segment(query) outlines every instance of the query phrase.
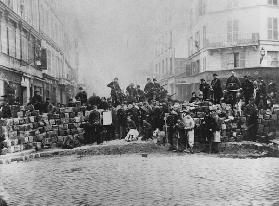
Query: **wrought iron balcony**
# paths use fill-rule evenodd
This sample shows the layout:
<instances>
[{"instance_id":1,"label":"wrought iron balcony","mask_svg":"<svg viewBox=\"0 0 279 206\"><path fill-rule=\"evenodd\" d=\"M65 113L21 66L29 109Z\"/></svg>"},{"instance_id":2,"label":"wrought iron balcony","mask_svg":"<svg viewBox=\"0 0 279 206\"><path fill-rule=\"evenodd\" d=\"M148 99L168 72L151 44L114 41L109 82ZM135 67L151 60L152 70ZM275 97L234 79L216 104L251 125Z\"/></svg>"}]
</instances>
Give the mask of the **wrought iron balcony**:
<instances>
[{"instance_id":1,"label":"wrought iron balcony","mask_svg":"<svg viewBox=\"0 0 279 206\"><path fill-rule=\"evenodd\" d=\"M209 36L206 40L206 42L205 47L208 49L215 49L232 47L243 46L249 46L258 45L259 43L259 33L231 33L233 34L221 35L213 36Z\"/></svg>"}]
</instances>

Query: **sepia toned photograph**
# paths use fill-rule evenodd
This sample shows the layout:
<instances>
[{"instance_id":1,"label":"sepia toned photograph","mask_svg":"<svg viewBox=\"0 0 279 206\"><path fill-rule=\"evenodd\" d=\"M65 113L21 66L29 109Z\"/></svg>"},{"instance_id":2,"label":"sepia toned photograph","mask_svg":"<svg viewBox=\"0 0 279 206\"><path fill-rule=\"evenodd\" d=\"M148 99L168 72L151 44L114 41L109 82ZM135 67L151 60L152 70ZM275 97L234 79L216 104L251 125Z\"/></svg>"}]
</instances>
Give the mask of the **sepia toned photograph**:
<instances>
[{"instance_id":1,"label":"sepia toned photograph","mask_svg":"<svg viewBox=\"0 0 279 206\"><path fill-rule=\"evenodd\" d=\"M279 206L279 27L279 0L0 0L0 206L228 206Z\"/></svg>"}]
</instances>

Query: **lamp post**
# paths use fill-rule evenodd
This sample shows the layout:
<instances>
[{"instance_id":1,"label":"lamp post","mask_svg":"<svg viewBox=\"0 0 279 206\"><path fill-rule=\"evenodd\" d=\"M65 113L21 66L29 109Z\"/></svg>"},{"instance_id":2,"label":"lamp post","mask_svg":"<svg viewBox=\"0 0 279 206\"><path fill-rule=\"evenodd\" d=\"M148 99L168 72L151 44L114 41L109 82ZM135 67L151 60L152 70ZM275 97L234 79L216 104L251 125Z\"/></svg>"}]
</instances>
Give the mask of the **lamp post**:
<instances>
[{"instance_id":1,"label":"lamp post","mask_svg":"<svg viewBox=\"0 0 279 206\"><path fill-rule=\"evenodd\" d=\"M266 54L266 52L264 48L262 47L260 51L260 64L262 64L263 59Z\"/></svg>"}]
</instances>

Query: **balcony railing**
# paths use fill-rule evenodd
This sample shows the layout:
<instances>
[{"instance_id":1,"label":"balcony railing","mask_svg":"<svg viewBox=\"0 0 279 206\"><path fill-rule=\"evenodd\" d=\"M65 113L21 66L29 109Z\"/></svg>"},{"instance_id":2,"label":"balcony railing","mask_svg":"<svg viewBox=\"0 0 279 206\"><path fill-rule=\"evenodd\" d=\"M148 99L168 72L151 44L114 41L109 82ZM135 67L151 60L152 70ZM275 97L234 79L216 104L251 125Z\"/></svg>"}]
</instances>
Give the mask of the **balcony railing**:
<instances>
[{"instance_id":1,"label":"balcony railing","mask_svg":"<svg viewBox=\"0 0 279 206\"><path fill-rule=\"evenodd\" d=\"M231 34L215 36L210 36L206 39L206 43L205 47L209 49L214 49L223 48L240 46L257 45L259 44L259 33L235 33Z\"/></svg>"}]
</instances>

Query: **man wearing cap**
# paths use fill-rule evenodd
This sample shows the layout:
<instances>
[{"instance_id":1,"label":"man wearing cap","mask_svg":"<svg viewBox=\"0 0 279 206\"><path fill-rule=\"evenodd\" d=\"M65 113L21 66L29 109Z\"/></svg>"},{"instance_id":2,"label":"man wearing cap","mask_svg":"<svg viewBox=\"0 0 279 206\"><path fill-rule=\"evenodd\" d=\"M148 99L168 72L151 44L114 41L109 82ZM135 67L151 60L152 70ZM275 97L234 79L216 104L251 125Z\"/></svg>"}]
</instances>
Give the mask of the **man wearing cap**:
<instances>
[{"instance_id":1,"label":"man wearing cap","mask_svg":"<svg viewBox=\"0 0 279 206\"><path fill-rule=\"evenodd\" d=\"M121 89L118 82L118 78L116 78L118 77L114 78L113 82L110 83L106 86L111 88L111 94L112 102L113 106L116 106L120 104L121 102Z\"/></svg>"},{"instance_id":2,"label":"man wearing cap","mask_svg":"<svg viewBox=\"0 0 279 206\"><path fill-rule=\"evenodd\" d=\"M81 86L79 89L79 91L76 96L75 98L76 100L81 102L82 106L83 105L87 103L87 94L83 89Z\"/></svg>"},{"instance_id":3,"label":"man wearing cap","mask_svg":"<svg viewBox=\"0 0 279 206\"><path fill-rule=\"evenodd\" d=\"M217 74L213 74L213 79L211 83L211 87L213 92L213 98L214 104L220 104L220 101L223 96L223 93L220 79L219 79Z\"/></svg>"},{"instance_id":4,"label":"man wearing cap","mask_svg":"<svg viewBox=\"0 0 279 206\"><path fill-rule=\"evenodd\" d=\"M150 102L153 98L153 89L154 85L152 81L151 82L151 78L147 78L147 84L145 86L144 90L146 97L146 99Z\"/></svg>"},{"instance_id":5,"label":"man wearing cap","mask_svg":"<svg viewBox=\"0 0 279 206\"><path fill-rule=\"evenodd\" d=\"M206 79L201 79L200 82L200 90L203 94L203 100L205 101L209 99L210 97L210 88L209 84L204 80Z\"/></svg>"},{"instance_id":6,"label":"man wearing cap","mask_svg":"<svg viewBox=\"0 0 279 206\"><path fill-rule=\"evenodd\" d=\"M245 103L246 105L248 104L250 99L252 98L254 89L254 86L252 80L251 82L249 78L246 74L244 77L244 80L242 84L243 94L243 95L245 99Z\"/></svg>"}]
</instances>

